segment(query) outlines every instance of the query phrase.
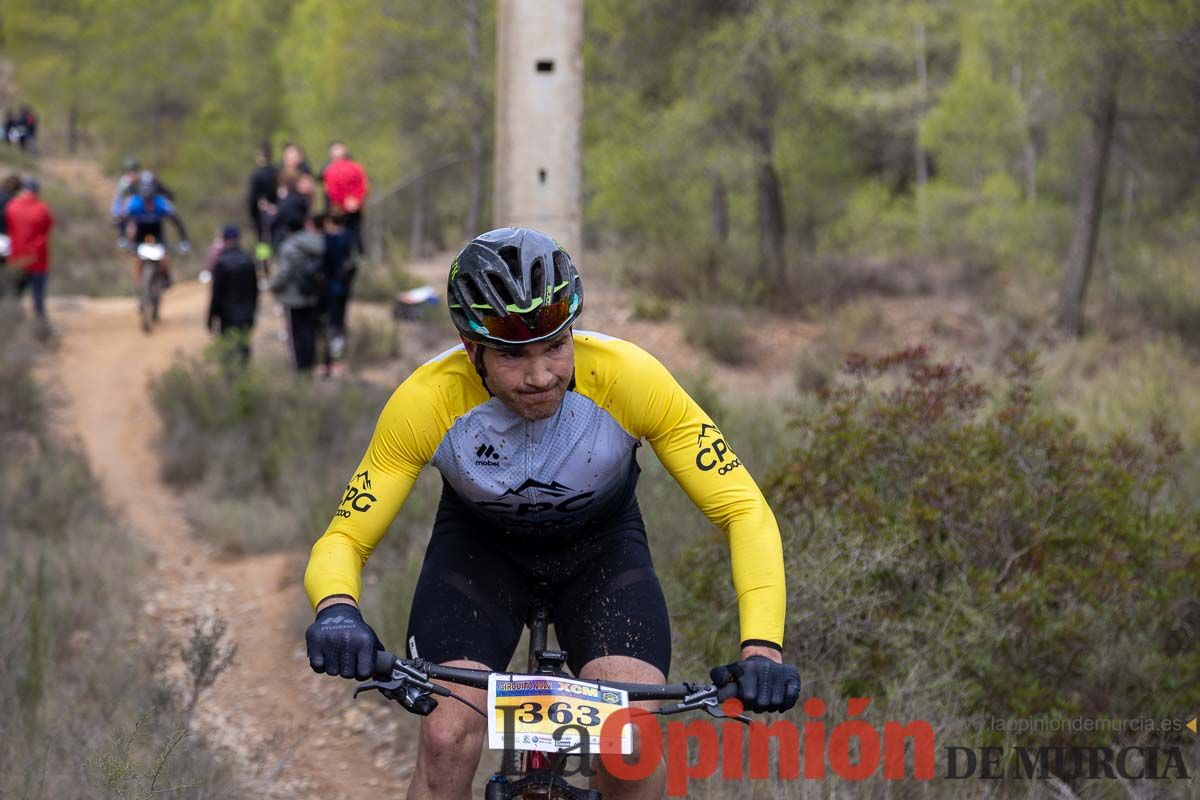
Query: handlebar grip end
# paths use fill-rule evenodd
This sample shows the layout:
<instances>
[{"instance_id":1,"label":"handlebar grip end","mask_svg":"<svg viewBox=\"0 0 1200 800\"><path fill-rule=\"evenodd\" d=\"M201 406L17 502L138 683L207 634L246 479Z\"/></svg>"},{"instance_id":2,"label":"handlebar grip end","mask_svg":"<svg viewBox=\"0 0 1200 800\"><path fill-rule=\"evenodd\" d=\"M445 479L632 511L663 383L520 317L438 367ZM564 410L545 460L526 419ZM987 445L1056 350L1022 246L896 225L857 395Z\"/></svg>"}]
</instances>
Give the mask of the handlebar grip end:
<instances>
[{"instance_id":1,"label":"handlebar grip end","mask_svg":"<svg viewBox=\"0 0 1200 800\"><path fill-rule=\"evenodd\" d=\"M398 659L394 654L384 650L376 651L375 658L375 666L374 671L377 676L383 676L390 677L394 669L394 665Z\"/></svg>"}]
</instances>

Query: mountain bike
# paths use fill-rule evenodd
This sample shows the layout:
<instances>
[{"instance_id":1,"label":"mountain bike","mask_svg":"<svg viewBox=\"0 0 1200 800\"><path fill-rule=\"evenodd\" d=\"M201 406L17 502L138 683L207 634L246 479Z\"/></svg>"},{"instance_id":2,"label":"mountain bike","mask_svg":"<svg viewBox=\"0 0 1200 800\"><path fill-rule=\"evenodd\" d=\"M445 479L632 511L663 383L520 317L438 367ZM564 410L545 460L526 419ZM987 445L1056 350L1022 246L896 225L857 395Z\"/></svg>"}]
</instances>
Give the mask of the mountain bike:
<instances>
[{"instance_id":1,"label":"mountain bike","mask_svg":"<svg viewBox=\"0 0 1200 800\"><path fill-rule=\"evenodd\" d=\"M570 785L562 774L569 756L597 752L594 739L592 748L585 747L585 728L600 728L600 706L625 707L629 702L649 700L678 700L651 713L665 715L701 710L717 718L751 722L745 715L729 716L721 708L716 685L687 683L666 685L574 680L563 668L568 656L565 651L546 649L551 607L539 594L535 594L527 624L530 631L528 673L514 673L442 666L423 659L402 659L383 650L377 653L375 673L381 680L366 681L355 688L354 695L376 689L411 711L433 695L454 699L467 705L489 721L489 742L496 743L496 730L503 718L503 751L498 769L485 785L484 800L602 800L600 791ZM501 707L501 686L522 699L522 722L535 714L541 719L560 726L553 735L517 729L515 707ZM489 691L489 714L442 685L432 683L433 679ZM621 742L610 740L614 752L629 752L628 732ZM528 687L533 686L545 687L546 695L531 695ZM567 694L554 694L554 684L571 691ZM556 735L570 728L576 728L574 736Z\"/></svg>"},{"instance_id":2,"label":"mountain bike","mask_svg":"<svg viewBox=\"0 0 1200 800\"><path fill-rule=\"evenodd\" d=\"M155 242L143 242L135 247L139 263L138 310L143 332L149 333L158 321L162 294L167 284L165 261L167 250L165 245Z\"/></svg>"},{"instance_id":3,"label":"mountain bike","mask_svg":"<svg viewBox=\"0 0 1200 800\"><path fill-rule=\"evenodd\" d=\"M167 263L168 249L166 245L151 238L135 245L124 245L135 252L138 263L138 283L137 287L139 321L144 332L149 334L159 319L162 294L170 284ZM175 250L181 254L186 254L190 250L181 243Z\"/></svg>"}]
</instances>

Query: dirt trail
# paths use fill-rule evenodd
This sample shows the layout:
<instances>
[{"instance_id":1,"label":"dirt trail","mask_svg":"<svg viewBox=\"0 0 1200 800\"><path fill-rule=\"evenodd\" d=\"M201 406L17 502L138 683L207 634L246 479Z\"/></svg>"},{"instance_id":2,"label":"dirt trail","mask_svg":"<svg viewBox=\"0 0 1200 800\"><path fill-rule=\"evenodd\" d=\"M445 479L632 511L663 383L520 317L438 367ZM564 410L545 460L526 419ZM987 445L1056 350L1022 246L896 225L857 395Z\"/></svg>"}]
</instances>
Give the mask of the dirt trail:
<instances>
[{"instance_id":1,"label":"dirt trail","mask_svg":"<svg viewBox=\"0 0 1200 800\"><path fill-rule=\"evenodd\" d=\"M201 325L208 297L207 288L193 283L174 287L165 298L163 323L149 338L138 329L133 299L65 300L52 309L63 339L53 382L63 391L66 408L63 424L82 441L113 505L129 523L132 535L152 553L156 564L145 593L145 611L178 641L186 641L194 615L221 614L238 649L234 664L201 700L196 713L196 726L213 742L229 751L255 784L261 798L346 797L348 786L371 787L399 797L411 756L388 748L401 724L386 703L363 701L349 708L351 684L311 673L301 647L307 611L300 582L302 563L294 553L224 559L190 534L179 498L161 482L153 443L160 424L147 393L147 379L169 366L177 352L198 353L209 339ZM265 309L262 336L269 337L277 322ZM370 726L379 733L346 735Z\"/></svg>"}]
</instances>

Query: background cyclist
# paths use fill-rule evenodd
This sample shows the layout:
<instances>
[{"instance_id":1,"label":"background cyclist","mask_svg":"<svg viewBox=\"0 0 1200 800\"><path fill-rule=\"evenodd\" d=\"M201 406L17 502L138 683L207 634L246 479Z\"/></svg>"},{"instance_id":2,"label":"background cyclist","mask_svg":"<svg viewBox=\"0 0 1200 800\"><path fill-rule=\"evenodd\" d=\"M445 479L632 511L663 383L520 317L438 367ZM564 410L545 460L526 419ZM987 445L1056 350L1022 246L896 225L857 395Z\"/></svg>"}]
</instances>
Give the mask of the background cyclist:
<instances>
[{"instance_id":1,"label":"background cyclist","mask_svg":"<svg viewBox=\"0 0 1200 800\"><path fill-rule=\"evenodd\" d=\"M118 231L119 235L124 236L124 220L125 208L130 198L134 196L138 191L139 184L143 171L137 158L130 156L125 158L122 164L122 172L118 180L116 190L111 205L111 214L112 220ZM155 174L154 179L154 193L160 195L173 202L175 198L170 189Z\"/></svg>"},{"instance_id":2,"label":"background cyclist","mask_svg":"<svg viewBox=\"0 0 1200 800\"><path fill-rule=\"evenodd\" d=\"M180 240L179 247L180 252L187 252L190 248L187 232L171 201L159 191L159 184L153 172L147 170L140 173L134 193L125 200L121 215L125 236L135 251L138 244L150 241L164 243L164 221L170 220L175 227ZM135 256L135 280L140 281L141 260ZM168 259L164 257L162 266L169 285L170 279Z\"/></svg>"}]
</instances>

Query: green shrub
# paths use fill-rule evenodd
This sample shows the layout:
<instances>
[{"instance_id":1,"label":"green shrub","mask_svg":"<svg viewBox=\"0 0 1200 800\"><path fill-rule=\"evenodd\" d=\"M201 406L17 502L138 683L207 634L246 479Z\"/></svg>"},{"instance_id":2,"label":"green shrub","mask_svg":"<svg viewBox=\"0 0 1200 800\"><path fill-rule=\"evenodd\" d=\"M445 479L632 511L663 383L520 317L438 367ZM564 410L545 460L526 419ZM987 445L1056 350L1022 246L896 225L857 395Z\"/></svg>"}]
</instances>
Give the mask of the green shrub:
<instances>
[{"instance_id":1,"label":"green shrub","mask_svg":"<svg viewBox=\"0 0 1200 800\"><path fill-rule=\"evenodd\" d=\"M820 334L801 349L796 359L795 374L796 388L805 393L815 393L825 388L836 378L843 360L847 354L860 350L871 337L890 334L881 304L870 300L861 300L845 304L819 318Z\"/></svg>"},{"instance_id":2,"label":"green shrub","mask_svg":"<svg viewBox=\"0 0 1200 800\"><path fill-rule=\"evenodd\" d=\"M1172 484L1174 493L1200 511L1200 396L1192 389L1200 380L1200 367L1191 358L1180 337L1168 335L1133 341L1114 341L1103 335L1089 335L1061 346L1046 359L1045 391L1069 405L1076 417L1081 431L1092 437L1110 437L1124 431L1135 429L1146 419L1166 418L1179 433L1185 450Z\"/></svg>"},{"instance_id":3,"label":"green shrub","mask_svg":"<svg viewBox=\"0 0 1200 800\"><path fill-rule=\"evenodd\" d=\"M255 362L243 370L230 370L217 347L199 358L183 358L152 381L152 397L164 424L159 448L164 479L178 487L197 487L200 498L189 504L191 520L198 532L232 552L253 552L309 543L327 526L339 492L362 454L387 395L386 390L352 382L313 383L280 365Z\"/></svg>"},{"instance_id":4,"label":"green shrub","mask_svg":"<svg viewBox=\"0 0 1200 800\"><path fill-rule=\"evenodd\" d=\"M1193 241L1183 241L1170 246L1143 244L1131 248L1113 279L1113 286L1102 316L1119 315L1135 308L1146 325L1159 330L1176 333L1192 348L1200 346L1200 277L1195 255L1198 242L1193 234Z\"/></svg>"},{"instance_id":5,"label":"green shrub","mask_svg":"<svg viewBox=\"0 0 1200 800\"><path fill-rule=\"evenodd\" d=\"M329 521L307 503L288 504L270 495L259 496L251 492L231 492L217 479L205 482L184 501L184 511L195 535L214 544L224 555L235 556L271 551L296 546L305 537L313 541ZM327 502L317 504L320 510L330 511L328 488L316 498Z\"/></svg>"},{"instance_id":6,"label":"green shrub","mask_svg":"<svg viewBox=\"0 0 1200 800\"><path fill-rule=\"evenodd\" d=\"M280 365L256 363L243 370L229 370L219 348L212 348L201 358L182 358L152 382L152 396L164 426L159 446L166 480L189 491L184 506L194 531L229 555L284 550L304 554L328 525L343 488L367 446L380 411L390 393L385 388L347 381L317 382L298 377ZM401 649L410 601L442 485L431 469L415 485L387 538L377 547L364 574L364 607L385 642Z\"/></svg>"},{"instance_id":7,"label":"green shrub","mask_svg":"<svg viewBox=\"0 0 1200 800\"><path fill-rule=\"evenodd\" d=\"M789 595L788 645L818 695L876 697L879 705L906 703L924 718L935 716L952 731L968 716L1171 717L1200 703L1200 657L1189 634L1200 622L1200 542L1194 537L1198 520L1166 489L1181 455L1177 438L1159 424L1142 434L1088 440L1067 417L1034 404L1036 373L1031 356L1015 357L1004 396L992 396L960 365L934 363L921 347L875 359L851 358L845 378L824 392L821 406L797 416L793 446L768 485L784 533ZM698 652L736 626L732 606L711 598L709 588L726 574L710 536L681 561L692 589L689 603L707 622L703 630L689 630L684 641Z\"/></svg>"},{"instance_id":8,"label":"green shrub","mask_svg":"<svg viewBox=\"0 0 1200 800\"><path fill-rule=\"evenodd\" d=\"M670 305L662 298L651 295L638 293L634 298L632 315L634 319L656 322L661 322L670 318Z\"/></svg>"},{"instance_id":9,"label":"green shrub","mask_svg":"<svg viewBox=\"0 0 1200 800\"><path fill-rule=\"evenodd\" d=\"M32 366L40 351L27 334L28 322L16 304L5 298L0 298L0 388L0 430L26 436L43 433L44 416L42 391L33 374Z\"/></svg>"},{"instance_id":10,"label":"green shrub","mask_svg":"<svg viewBox=\"0 0 1200 800\"><path fill-rule=\"evenodd\" d=\"M705 351L719 362L734 366L744 364L748 359L749 342L746 334L744 321L736 310L717 306L694 306L687 309L682 321L684 334L691 343Z\"/></svg>"},{"instance_id":11,"label":"green shrub","mask_svg":"<svg viewBox=\"0 0 1200 800\"><path fill-rule=\"evenodd\" d=\"M391 303L397 292L414 287L419 283L400 262L386 261L382 263L369 262L361 263L357 272L353 290L354 299L368 301Z\"/></svg>"},{"instance_id":12,"label":"green shrub","mask_svg":"<svg viewBox=\"0 0 1200 800\"><path fill-rule=\"evenodd\" d=\"M351 319L347 333L345 359L351 370L358 370L390 361L400 357L400 337L396 322L378 315L356 313Z\"/></svg>"}]
</instances>

